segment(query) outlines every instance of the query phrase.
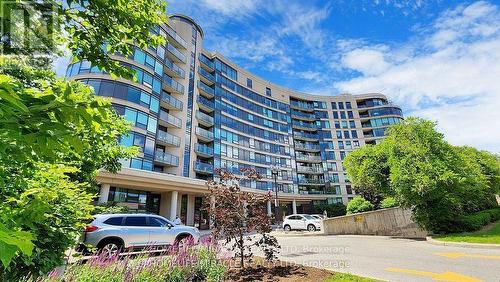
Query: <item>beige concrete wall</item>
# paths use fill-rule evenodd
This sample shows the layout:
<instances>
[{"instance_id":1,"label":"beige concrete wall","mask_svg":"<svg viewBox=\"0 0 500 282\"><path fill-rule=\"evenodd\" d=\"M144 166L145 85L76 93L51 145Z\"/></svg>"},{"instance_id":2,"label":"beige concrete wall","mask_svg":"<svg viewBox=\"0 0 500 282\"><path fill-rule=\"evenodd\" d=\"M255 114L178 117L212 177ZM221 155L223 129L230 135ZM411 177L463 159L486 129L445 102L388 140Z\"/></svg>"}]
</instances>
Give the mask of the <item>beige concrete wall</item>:
<instances>
[{"instance_id":1,"label":"beige concrete wall","mask_svg":"<svg viewBox=\"0 0 500 282\"><path fill-rule=\"evenodd\" d=\"M417 224L411 219L411 211L396 207L395 208L391 208L350 215L326 219L322 221L324 233L330 235L348 234L363 235L374 235L393 236L409 238L426 238L427 232L419 228Z\"/></svg>"}]
</instances>

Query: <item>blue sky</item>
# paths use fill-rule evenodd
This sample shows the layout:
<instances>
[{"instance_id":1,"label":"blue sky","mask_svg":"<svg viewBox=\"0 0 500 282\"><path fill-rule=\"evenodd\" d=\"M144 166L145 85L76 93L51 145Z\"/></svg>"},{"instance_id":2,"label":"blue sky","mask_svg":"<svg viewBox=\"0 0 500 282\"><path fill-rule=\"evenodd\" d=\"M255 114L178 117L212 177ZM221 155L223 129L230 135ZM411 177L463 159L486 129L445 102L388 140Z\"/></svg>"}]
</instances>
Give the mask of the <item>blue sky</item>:
<instances>
[{"instance_id":1,"label":"blue sky","mask_svg":"<svg viewBox=\"0 0 500 282\"><path fill-rule=\"evenodd\" d=\"M174 0L169 2L168 13L184 13L193 18L201 25L205 32L204 47L209 50L220 52L241 66L270 81L300 91L323 95L333 95L344 93L382 92L402 106L406 114L424 117L438 121L440 129L452 144L473 146L483 149L500 152L500 1L408 0L348 0L318 1L252 0Z\"/></svg>"}]
</instances>

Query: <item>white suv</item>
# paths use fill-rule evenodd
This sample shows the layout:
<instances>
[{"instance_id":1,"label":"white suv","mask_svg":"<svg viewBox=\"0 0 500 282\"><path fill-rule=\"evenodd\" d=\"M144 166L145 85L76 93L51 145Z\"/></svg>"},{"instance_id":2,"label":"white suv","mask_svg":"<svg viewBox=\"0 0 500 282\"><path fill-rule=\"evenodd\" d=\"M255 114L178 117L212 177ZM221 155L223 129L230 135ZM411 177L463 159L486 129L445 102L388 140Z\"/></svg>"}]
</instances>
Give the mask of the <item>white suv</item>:
<instances>
[{"instance_id":1,"label":"white suv","mask_svg":"<svg viewBox=\"0 0 500 282\"><path fill-rule=\"evenodd\" d=\"M163 246L184 243L185 239L190 238L196 243L200 236L198 229L194 227L175 225L170 221L158 215L146 214L102 214L94 216L93 221L85 229L82 240L84 245L89 245L109 255L113 255L125 249L130 249L143 248L153 246Z\"/></svg>"},{"instance_id":2,"label":"white suv","mask_svg":"<svg viewBox=\"0 0 500 282\"><path fill-rule=\"evenodd\" d=\"M283 228L285 231L296 230L304 230L313 231L320 230L320 220L310 215L299 214L296 214L285 217L283 223Z\"/></svg>"}]
</instances>

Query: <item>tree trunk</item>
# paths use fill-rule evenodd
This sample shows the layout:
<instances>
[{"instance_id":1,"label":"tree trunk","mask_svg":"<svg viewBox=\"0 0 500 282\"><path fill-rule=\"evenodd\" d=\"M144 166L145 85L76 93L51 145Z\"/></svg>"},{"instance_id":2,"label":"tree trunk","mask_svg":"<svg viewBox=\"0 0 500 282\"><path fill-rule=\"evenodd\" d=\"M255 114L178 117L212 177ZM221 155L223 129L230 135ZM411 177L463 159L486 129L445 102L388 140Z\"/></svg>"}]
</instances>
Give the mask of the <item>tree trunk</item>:
<instances>
[{"instance_id":1,"label":"tree trunk","mask_svg":"<svg viewBox=\"0 0 500 282\"><path fill-rule=\"evenodd\" d=\"M240 233L239 243L240 249L240 262L241 268L244 268L244 248L243 233Z\"/></svg>"}]
</instances>

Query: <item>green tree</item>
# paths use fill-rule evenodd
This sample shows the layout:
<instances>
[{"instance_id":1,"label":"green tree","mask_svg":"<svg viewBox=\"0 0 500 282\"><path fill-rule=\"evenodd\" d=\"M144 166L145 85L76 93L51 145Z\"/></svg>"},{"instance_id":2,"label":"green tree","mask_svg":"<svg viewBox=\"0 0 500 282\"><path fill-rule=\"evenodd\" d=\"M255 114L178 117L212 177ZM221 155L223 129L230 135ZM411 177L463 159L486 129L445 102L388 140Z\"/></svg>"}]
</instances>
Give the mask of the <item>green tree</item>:
<instances>
[{"instance_id":1,"label":"green tree","mask_svg":"<svg viewBox=\"0 0 500 282\"><path fill-rule=\"evenodd\" d=\"M119 159L132 156L137 150L120 147L117 136L128 133L129 127L122 118L116 115L109 100L94 96L92 89L78 82L70 82L57 78L50 70L52 56L63 54L63 50L57 46L67 46L75 60L88 60L93 65L113 75L132 78L133 71L118 64L108 54L130 55L132 51L131 43L143 48L164 42L164 38L150 32L157 26L166 22L165 0L97 1L72 0L60 1L55 0L38 2L20 0L2 4L6 17L2 17L1 23L5 28L13 20L7 10L12 8L23 9L31 14L43 15L47 8L56 10L54 30L46 30L33 28L29 31L45 44L25 46L21 49L12 49L9 40L1 42L0 48L3 54L10 53L14 56L0 55L0 262L0 280L16 280L19 276L30 272L36 276L49 270L62 262L64 251L74 243L76 233L93 210L91 203L95 186L93 182L98 170L103 168L113 173L120 169ZM18 30L3 29L2 39L9 38Z\"/></svg>"},{"instance_id":2,"label":"green tree","mask_svg":"<svg viewBox=\"0 0 500 282\"><path fill-rule=\"evenodd\" d=\"M383 199L380 204L380 208L388 208L395 207L399 206L399 204L395 198L391 197L386 197L388 198Z\"/></svg>"},{"instance_id":3,"label":"green tree","mask_svg":"<svg viewBox=\"0 0 500 282\"><path fill-rule=\"evenodd\" d=\"M104 168L112 172L119 170L119 159L129 157L136 153L135 148L125 148L119 145L117 137L128 132L130 127L113 109L109 100L101 97L94 96L92 88L77 82L68 82L56 77L53 72L34 68L20 62L7 61L0 64L0 178L0 251L0 255L3 265L0 269L0 276L7 280L15 280L29 272L35 275L45 273L62 262L64 251L75 243L74 240L93 210L92 201L94 195L91 181L99 168ZM26 237L11 237L10 233L17 234L19 232L28 232ZM20 250L24 255L18 255Z\"/></svg>"},{"instance_id":4,"label":"green tree","mask_svg":"<svg viewBox=\"0 0 500 282\"><path fill-rule=\"evenodd\" d=\"M388 157L386 152L379 146L367 145L356 150L347 155L343 162L345 168L350 180L355 188L356 193L369 201L377 208L383 198L392 195L392 191L390 187L389 176L389 168L387 160Z\"/></svg>"},{"instance_id":5,"label":"green tree","mask_svg":"<svg viewBox=\"0 0 500 282\"><path fill-rule=\"evenodd\" d=\"M332 204L323 204L315 205L314 208L316 212L316 213L321 214L325 211L327 212L327 216L330 217L342 216L346 214L346 207L344 204L340 203L336 203Z\"/></svg>"},{"instance_id":6,"label":"green tree","mask_svg":"<svg viewBox=\"0 0 500 282\"><path fill-rule=\"evenodd\" d=\"M494 194L498 192L500 169L498 156L468 147L459 147L453 146L446 142L443 135L436 131L436 123L419 118L406 118L402 123L391 126L387 131L385 141L371 148L362 148L350 154L344 162L349 177L358 191L363 194L364 190L374 191L385 197L393 197L403 207L412 209L414 220L424 228L430 231L439 232L456 231L456 227L465 225L460 220L466 215L490 208L495 204Z\"/></svg>"},{"instance_id":7,"label":"green tree","mask_svg":"<svg viewBox=\"0 0 500 282\"><path fill-rule=\"evenodd\" d=\"M351 214L369 211L373 210L374 208L373 204L367 200L360 196L357 196L348 202L347 209L347 214Z\"/></svg>"}]
</instances>

